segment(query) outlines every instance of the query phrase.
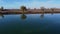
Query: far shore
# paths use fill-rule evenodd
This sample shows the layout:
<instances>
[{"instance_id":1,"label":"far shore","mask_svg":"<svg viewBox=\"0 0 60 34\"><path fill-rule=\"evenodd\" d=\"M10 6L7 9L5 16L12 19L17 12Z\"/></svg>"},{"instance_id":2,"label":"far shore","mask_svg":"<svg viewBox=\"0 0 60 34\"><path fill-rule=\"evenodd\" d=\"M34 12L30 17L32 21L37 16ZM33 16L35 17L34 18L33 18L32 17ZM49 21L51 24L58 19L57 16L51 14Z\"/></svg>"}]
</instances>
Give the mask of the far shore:
<instances>
[{"instance_id":1,"label":"far shore","mask_svg":"<svg viewBox=\"0 0 60 34\"><path fill-rule=\"evenodd\" d=\"M60 11L53 11L49 10L51 11L47 10L43 11L39 10L28 10L23 12L25 13L23 14L36 14L47 13L60 13ZM20 10L5 10L7 11L3 10L5 11L0 11L0 14L22 14L22 11Z\"/></svg>"}]
</instances>

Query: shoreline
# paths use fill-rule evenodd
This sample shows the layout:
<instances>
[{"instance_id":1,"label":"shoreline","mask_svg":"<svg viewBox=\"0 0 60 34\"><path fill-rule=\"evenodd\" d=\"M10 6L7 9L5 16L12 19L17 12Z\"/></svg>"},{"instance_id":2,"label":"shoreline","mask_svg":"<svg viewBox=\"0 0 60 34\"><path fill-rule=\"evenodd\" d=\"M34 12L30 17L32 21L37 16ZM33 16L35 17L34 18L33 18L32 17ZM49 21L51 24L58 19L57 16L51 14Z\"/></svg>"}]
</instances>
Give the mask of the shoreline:
<instances>
[{"instance_id":1,"label":"shoreline","mask_svg":"<svg viewBox=\"0 0 60 34\"><path fill-rule=\"evenodd\" d=\"M53 11L55 12L49 11L25 11L24 14L45 14L52 13L50 14L56 13L60 13L60 11ZM22 11L0 11L0 14L22 14Z\"/></svg>"}]
</instances>

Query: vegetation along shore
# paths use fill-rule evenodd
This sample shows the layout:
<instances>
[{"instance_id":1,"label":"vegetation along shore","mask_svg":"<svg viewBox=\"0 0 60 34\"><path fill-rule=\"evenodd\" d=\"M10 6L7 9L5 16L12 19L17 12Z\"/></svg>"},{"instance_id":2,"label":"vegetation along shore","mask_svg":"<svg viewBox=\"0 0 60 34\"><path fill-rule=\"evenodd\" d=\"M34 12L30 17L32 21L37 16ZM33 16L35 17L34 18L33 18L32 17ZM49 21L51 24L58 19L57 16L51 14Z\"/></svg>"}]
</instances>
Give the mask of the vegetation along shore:
<instances>
[{"instance_id":1,"label":"vegetation along shore","mask_svg":"<svg viewBox=\"0 0 60 34\"><path fill-rule=\"evenodd\" d=\"M4 9L4 7L1 7L0 10L0 14L23 14L21 13L26 14L33 14L46 13L60 13L60 8L48 8L40 7L40 9L33 8L35 9L26 8L25 6L21 6L20 9Z\"/></svg>"}]
</instances>

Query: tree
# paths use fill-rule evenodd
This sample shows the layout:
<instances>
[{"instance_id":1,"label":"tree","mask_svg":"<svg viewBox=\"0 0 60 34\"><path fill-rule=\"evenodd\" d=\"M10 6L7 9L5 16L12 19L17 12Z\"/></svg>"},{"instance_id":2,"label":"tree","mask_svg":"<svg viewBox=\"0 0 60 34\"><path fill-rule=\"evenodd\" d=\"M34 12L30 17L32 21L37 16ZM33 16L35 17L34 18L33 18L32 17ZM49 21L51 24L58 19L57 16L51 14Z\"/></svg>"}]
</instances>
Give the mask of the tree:
<instances>
[{"instance_id":1,"label":"tree","mask_svg":"<svg viewBox=\"0 0 60 34\"><path fill-rule=\"evenodd\" d=\"M41 7L42 14L43 13L44 13L45 8L43 7Z\"/></svg>"},{"instance_id":2,"label":"tree","mask_svg":"<svg viewBox=\"0 0 60 34\"><path fill-rule=\"evenodd\" d=\"M26 11L27 10L25 6L21 6L21 7L20 10L21 8L23 15L25 10Z\"/></svg>"},{"instance_id":3,"label":"tree","mask_svg":"<svg viewBox=\"0 0 60 34\"><path fill-rule=\"evenodd\" d=\"M54 13L54 8L51 8L52 14Z\"/></svg>"},{"instance_id":4,"label":"tree","mask_svg":"<svg viewBox=\"0 0 60 34\"><path fill-rule=\"evenodd\" d=\"M43 12L45 8L43 7L41 7L41 9Z\"/></svg>"},{"instance_id":5,"label":"tree","mask_svg":"<svg viewBox=\"0 0 60 34\"><path fill-rule=\"evenodd\" d=\"M54 11L53 7L52 9L51 7L51 11Z\"/></svg>"},{"instance_id":6,"label":"tree","mask_svg":"<svg viewBox=\"0 0 60 34\"><path fill-rule=\"evenodd\" d=\"M3 5L1 8L1 11L3 11L4 7L3 9Z\"/></svg>"},{"instance_id":7,"label":"tree","mask_svg":"<svg viewBox=\"0 0 60 34\"><path fill-rule=\"evenodd\" d=\"M36 8L33 9L36 10Z\"/></svg>"}]
</instances>

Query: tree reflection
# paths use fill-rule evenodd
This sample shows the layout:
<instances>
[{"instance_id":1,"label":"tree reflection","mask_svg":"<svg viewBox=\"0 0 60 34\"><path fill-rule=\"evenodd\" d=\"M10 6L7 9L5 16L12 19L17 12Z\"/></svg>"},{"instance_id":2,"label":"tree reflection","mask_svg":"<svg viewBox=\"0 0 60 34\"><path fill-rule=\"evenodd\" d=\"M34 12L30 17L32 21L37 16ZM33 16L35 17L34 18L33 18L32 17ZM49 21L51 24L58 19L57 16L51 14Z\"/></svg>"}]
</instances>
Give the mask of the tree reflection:
<instances>
[{"instance_id":1,"label":"tree reflection","mask_svg":"<svg viewBox=\"0 0 60 34\"><path fill-rule=\"evenodd\" d=\"M50 14L53 15L53 13Z\"/></svg>"},{"instance_id":2,"label":"tree reflection","mask_svg":"<svg viewBox=\"0 0 60 34\"><path fill-rule=\"evenodd\" d=\"M54 12L54 8L51 8L52 14L51 12L52 16Z\"/></svg>"},{"instance_id":3,"label":"tree reflection","mask_svg":"<svg viewBox=\"0 0 60 34\"><path fill-rule=\"evenodd\" d=\"M4 18L4 15L2 14L0 14L0 17Z\"/></svg>"},{"instance_id":4,"label":"tree reflection","mask_svg":"<svg viewBox=\"0 0 60 34\"><path fill-rule=\"evenodd\" d=\"M39 17L44 18L44 14L40 14L42 15Z\"/></svg>"},{"instance_id":5,"label":"tree reflection","mask_svg":"<svg viewBox=\"0 0 60 34\"><path fill-rule=\"evenodd\" d=\"M24 14L22 14L21 17L21 19L26 19L27 16Z\"/></svg>"}]
</instances>

